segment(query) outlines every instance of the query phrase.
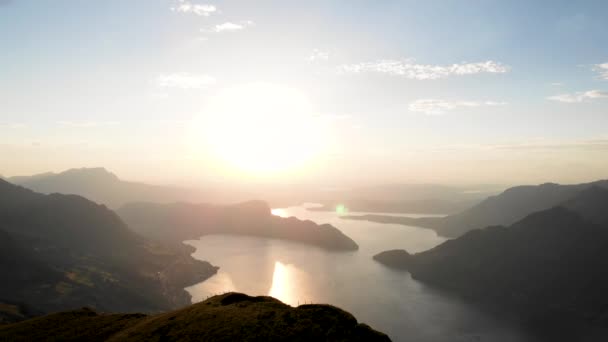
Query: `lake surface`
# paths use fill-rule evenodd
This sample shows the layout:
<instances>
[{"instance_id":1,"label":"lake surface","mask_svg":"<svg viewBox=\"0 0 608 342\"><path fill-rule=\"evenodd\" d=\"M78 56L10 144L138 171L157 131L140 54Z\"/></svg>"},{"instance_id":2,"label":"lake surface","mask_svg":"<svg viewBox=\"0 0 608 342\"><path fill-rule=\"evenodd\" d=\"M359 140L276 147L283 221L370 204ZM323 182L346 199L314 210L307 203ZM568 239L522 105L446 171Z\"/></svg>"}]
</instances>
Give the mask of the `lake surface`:
<instances>
[{"instance_id":1,"label":"lake surface","mask_svg":"<svg viewBox=\"0 0 608 342\"><path fill-rule=\"evenodd\" d=\"M210 296L229 291L238 291L253 295L270 295L292 306L307 303L328 303L344 309L356 316L358 320L386 333L395 341L421 341L425 342L460 341L534 341L525 331L510 323L500 320L457 298L413 280L408 273L389 269L373 260L371 256L385 250L400 248L413 252L423 251L442 243L445 239L436 235L434 231L416 227L340 219L337 213L309 211L303 206L273 209L274 215L289 216L311 220L319 224L329 223L335 226L358 243L360 250L353 252L331 252L315 247L280 240L230 235L210 235L187 243L197 248L193 256L198 259L208 261L220 267L218 274L203 282L187 288L196 303Z\"/></svg>"}]
</instances>

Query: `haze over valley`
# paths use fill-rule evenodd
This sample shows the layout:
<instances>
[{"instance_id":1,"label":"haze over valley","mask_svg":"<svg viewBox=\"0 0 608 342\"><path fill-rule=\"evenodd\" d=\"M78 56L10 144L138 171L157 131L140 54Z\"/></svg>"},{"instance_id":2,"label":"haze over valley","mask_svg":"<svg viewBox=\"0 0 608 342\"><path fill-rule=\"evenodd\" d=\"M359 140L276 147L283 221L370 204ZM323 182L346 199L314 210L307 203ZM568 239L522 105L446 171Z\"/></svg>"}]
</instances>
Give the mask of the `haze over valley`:
<instances>
[{"instance_id":1,"label":"haze over valley","mask_svg":"<svg viewBox=\"0 0 608 342\"><path fill-rule=\"evenodd\" d=\"M608 337L608 49L608 1L342 1L138 0L74 1L0 0L0 323L0 341L352 341L483 342L606 341Z\"/></svg>"}]
</instances>

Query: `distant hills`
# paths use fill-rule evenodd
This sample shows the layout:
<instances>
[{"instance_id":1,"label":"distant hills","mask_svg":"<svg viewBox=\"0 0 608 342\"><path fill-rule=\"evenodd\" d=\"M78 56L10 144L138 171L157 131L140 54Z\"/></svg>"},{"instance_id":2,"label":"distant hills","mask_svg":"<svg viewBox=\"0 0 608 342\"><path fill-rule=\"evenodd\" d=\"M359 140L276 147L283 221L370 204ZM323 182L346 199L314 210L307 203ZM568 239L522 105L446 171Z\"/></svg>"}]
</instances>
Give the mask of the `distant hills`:
<instances>
[{"instance_id":1,"label":"distant hills","mask_svg":"<svg viewBox=\"0 0 608 342\"><path fill-rule=\"evenodd\" d=\"M190 303L190 296L183 288L201 281L214 274L218 269L208 263L195 260L189 254L193 251L187 247L168 246L145 238L131 231L115 213L103 206L76 195L42 194L0 180L0 280L0 321L36 313L43 313L87 306L104 311L126 312L130 311L157 312L179 307Z\"/></svg>"},{"instance_id":2,"label":"distant hills","mask_svg":"<svg viewBox=\"0 0 608 342\"><path fill-rule=\"evenodd\" d=\"M408 200L404 201L363 200L359 199L352 199L350 200L324 202L321 207L311 207L306 209L313 211L335 211L338 206L343 206L346 210L356 212L400 213L423 214L451 214L465 209L478 202L476 199L471 199L459 201L451 201L439 199Z\"/></svg>"},{"instance_id":3,"label":"distant hills","mask_svg":"<svg viewBox=\"0 0 608 342\"><path fill-rule=\"evenodd\" d=\"M30 176L19 176L7 178L9 182L46 194L54 193L73 194L82 196L116 210L129 202L171 203L176 202L205 203L235 203L261 197L276 207L298 205L304 202L323 203L324 207L310 210L334 210L337 204L346 205L351 211L385 212L449 214L461 211L477 203L488 195L496 193L496 186L464 187L454 187L430 184L398 184L337 189L320 186L286 184L280 185L274 184L242 185L220 184L210 184L203 189L153 185L122 180L111 172L101 167L95 168L77 168L58 173L48 172Z\"/></svg>"},{"instance_id":4,"label":"distant hills","mask_svg":"<svg viewBox=\"0 0 608 342\"><path fill-rule=\"evenodd\" d=\"M402 213L425 214L451 214L459 212L476 204L489 195L496 193L497 186L481 186L476 188L468 187L456 187L431 184L396 184L392 185L372 186L339 190L324 193L312 201L321 203L322 207L312 207L307 209L313 211L334 211L339 206L353 212Z\"/></svg>"},{"instance_id":5,"label":"distant hills","mask_svg":"<svg viewBox=\"0 0 608 342\"><path fill-rule=\"evenodd\" d=\"M152 316L140 314L101 314L89 309L58 313L10 325L0 326L0 340L13 341L36 341L45 340L50 336L57 340L102 341L278 341L390 341L388 336L358 322L351 314L330 305L303 305L293 308L271 297L252 297L238 293L230 293L209 298L200 303L179 310Z\"/></svg>"},{"instance_id":6,"label":"distant hills","mask_svg":"<svg viewBox=\"0 0 608 342\"><path fill-rule=\"evenodd\" d=\"M117 212L133 230L149 238L161 241L168 241L179 242L190 239L197 239L203 235L212 234L235 234L256 236L289 240L308 244L331 250L357 250L358 246L353 240L334 227L328 224L319 225L311 221L303 221L294 217L284 218L272 215L269 205L262 201L250 201L234 205L218 205L179 203L167 204L145 203L133 203L120 208Z\"/></svg>"},{"instance_id":7,"label":"distant hills","mask_svg":"<svg viewBox=\"0 0 608 342\"><path fill-rule=\"evenodd\" d=\"M543 192L553 188L557 198L564 200L574 188L578 193L558 206L533 213L509 226L491 226L484 229L470 231L458 238L446 242L430 250L412 255L403 250L386 251L375 256L376 260L390 267L408 270L415 279L440 287L495 308L513 313L538 327L543 326L578 325L585 328L573 332L573 337L561 336L567 340L579 340L579 333L591 331L589 325L604 327L603 336L608 336L608 235L608 190L601 187L604 183L600 182L593 185L559 188L553 185L544 185Z\"/></svg>"},{"instance_id":8,"label":"distant hills","mask_svg":"<svg viewBox=\"0 0 608 342\"><path fill-rule=\"evenodd\" d=\"M510 225L534 212L550 208L573 198L585 190L593 187L608 188L608 179L596 182L573 185L562 185L550 183L534 186L521 186L510 188L498 195L490 197L469 209L463 211L459 213L442 217L414 218L377 215L343 216L344 219L367 220L377 222L419 226L433 229L440 235L452 238L457 237L470 230L482 228L492 225Z\"/></svg>"},{"instance_id":9,"label":"distant hills","mask_svg":"<svg viewBox=\"0 0 608 342\"><path fill-rule=\"evenodd\" d=\"M129 202L138 202L142 201L161 202L188 201L200 202L212 195L209 191L205 192L198 189L188 189L176 187L151 185L143 183L125 181L120 179L114 174L103 168L81 168L72 169L59 173L44 173L36 175L11 177L6 180L14 184L20 185L38 192L48 194L52 193L73 194L80 195L100 204L104 204L111 208L118 208Z\"/></svg>"}]
</instances>

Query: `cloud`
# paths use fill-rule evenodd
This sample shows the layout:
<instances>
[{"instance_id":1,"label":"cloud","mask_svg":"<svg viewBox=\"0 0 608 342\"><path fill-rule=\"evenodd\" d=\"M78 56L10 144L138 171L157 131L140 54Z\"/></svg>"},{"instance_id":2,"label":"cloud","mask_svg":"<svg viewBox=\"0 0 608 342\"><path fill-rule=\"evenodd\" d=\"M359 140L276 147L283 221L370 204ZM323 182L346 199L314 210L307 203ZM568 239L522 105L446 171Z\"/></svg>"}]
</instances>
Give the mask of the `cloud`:
<instances>
[{"instance_id":1,"label":"cloud","mask_svg":"<svg viewBox=\"0 0 608 342\"><path fill-rule=\"evenodd\" d=\"M600 78L605 79L603 80L608 80L608 62L604 62L606 63L597 64L593 66L593 70L597 72L598 72Z\"/></svg>"},{"instance_id":2,"label":"cloud","mask_svg":"<svg viewBox=\"0 0 608 342\"><path fill-rule=\"evenodd\" d=\"M438 99L419 99L409 104L408 109L414 112L421 112L430 115L441 115L448 111L451 111L463 107L469 107L467 108L486 106L498 106L505 105L505 102L487 101L450 101Z\"/></svg>"},{"instance_id":3,"label":"cloud","mask_svg":"<svg viewBox=\"0 0 608 342\"><path fill-rule=\"evenodd\" d=\"M170 88L193 89L198 89L205 88L212 85L216 84L216 79L212 76L201 74L194 74L182 72L177 73L163 74L158 76L155 80L156 85L161 88Z\"/></svg>"},{"instance_id":4,"label":"cloud","mask_svg":"<svg viewBox=\"0 0 608 342\"><path fill-rule=\"evenodd\" d=\"M196 15L201 16L207 17L217 12L217 7L213 5L207 4L195 4L189 1L179 0L175 7L171 7L171 11L183 13L191 13Z\"/></svg>"},{"instance_id":5,"label":"cloud","mask_svg":"<svg viewBox=\"0 0 608 342\"><path fill-rule=\"evenodd\" d=\"M4 124L0 124L0 128L17 129L23 128L27 127L27 125L22 123L6 123Z\"/></svg>"},{"instance_id":6,"label":"cloud","mask_svg":"<svg viewBox=\"0 0 608 342\"><path fill-rule=\"evenodd\" d=\"M318 62L327 61L329 58L329 53L325 51L317 50L319 49L314 49L311 55L307 58L309 62L314 63L314 62Z\"/></svg>"},{"instance_id":7,"label":"cloud","mask_svg":"<svg viewBox=\"0 0 608 342\"><path fill-rule=\"evenodd\" d=\"M538 138L516 142L511 142L488 144L456 144L439 146L433 149L436 151L464 151L468 150L489 151L514 151L535 152L558 151L580 150L581 151L603 151L608 150L608 138L602 137L590 138L592 139L560 140L555 140L544 138Z\"/></svg>"},{"instance_id":8,"label":"cloud","mask_svg":"<svg viewBox=\"0 0 608 342\"><path fill-rule=\"evenodd\" d=\"M231 22L227 22L220 24L216 25L210 29L201 29L201 32L206 33L213 33L232 32L239 31L254 25L254 22L250 20L242 21L236 23Z\"/></svg>"},{"instance_id":9,"label":"cloud","mask_svg":"<svg viewBox=\"0 0 608 342\"><path fill-rule=\"evenodd\" d=\"M539 139L518 143L488 145L484 147L485 149L500 150L525 150L529 151L538 150L608 150L608 139L600 138L595 139L577 140L554 141L543 139Z\"/></svg>"},{"instance_id":10,"label":"cloud","mask_svg":"<svg viewBox=\"0 0 608 342\"><path fill-rule=\"evenodd\" d=\"M554 82L549 84L552 86L554 86L559 87L565 85L561 82Z\"/></svg>"},{"instance_id":11,"label":"cloud","mask_svg":"<svg viewBox=\"0 0 608 342\"><path fill-rule=\"evenodd\" d=\"M119 125L120 123L121 122L113 121L107 121L103 122L93 121L58 121L57 124L64 127L79 128L92 128L97 127L108 126Z\"/></svg>"},{"instance_id":12,"label":"cloud","mask_svg":"<svg viewBox=\"0 0 608 342\"><path fill-rule=\"evenodd\" d=\"M599 90L589 90L589 91L570 93L561 94L548 97L546 98L549 100L565 103L580 103L599 98L608 98L608 92Z\"/></svg>"},{"instance_id":13,"label":"cloud","mask_svg":"<svg viewBox=\"0 0 608 342\"><path fill-rule=\"evenodd\" d=\"M374 72L404 77L409 79L422 80L432 80L444 78L451 76L471 75L482 73L505 73L509 71L509 67L498 62L493 61L489 61L473 63L466 63L447 65L436 65L418 64L410 59L408 60L383 60L372 62L342 65L338 70L348 73L353 73Z\"/></svg>"}]
</instances>

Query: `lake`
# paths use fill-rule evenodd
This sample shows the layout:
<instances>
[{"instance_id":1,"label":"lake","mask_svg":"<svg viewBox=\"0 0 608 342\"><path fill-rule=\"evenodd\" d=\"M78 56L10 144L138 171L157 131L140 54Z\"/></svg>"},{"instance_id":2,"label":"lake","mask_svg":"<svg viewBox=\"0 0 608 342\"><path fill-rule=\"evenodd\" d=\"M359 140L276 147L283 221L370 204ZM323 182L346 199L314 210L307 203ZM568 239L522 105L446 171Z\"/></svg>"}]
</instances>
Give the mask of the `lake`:
<instances>
[{"instance_id":1,"label":"lake","mask_svg":"<svg viewBox=\"0 0 608 342\"><path fill-rule=\"evenodd\" d=\"M409 273L389 269L373 260L371 256L385 250L399 248L414 252L426 250L446 241L432 230L416 227L340 219L338 213L309 211L304 206L274 209L273 214L311 220L319 224L330 223L357 242L360 250L352 252L331 252L316 247L280 240L232 235L210 235L186 243L196 247L195 258L208 261L220 267L218 274L203 282L186 289L193 297L194 303L203 300L209 296L229 291L238 291L253 295L270 295L292 306L307 303L328 303L349 311L360 321L388 334L395 341L422 341L426 342L457 341L534 341L524 330L513 324L496 318L457 298L412 279ZM402 216L434 216L430 215L407 215Z\"/></svg>"}]
</instances>

